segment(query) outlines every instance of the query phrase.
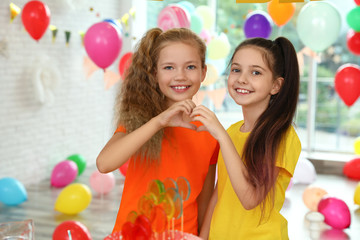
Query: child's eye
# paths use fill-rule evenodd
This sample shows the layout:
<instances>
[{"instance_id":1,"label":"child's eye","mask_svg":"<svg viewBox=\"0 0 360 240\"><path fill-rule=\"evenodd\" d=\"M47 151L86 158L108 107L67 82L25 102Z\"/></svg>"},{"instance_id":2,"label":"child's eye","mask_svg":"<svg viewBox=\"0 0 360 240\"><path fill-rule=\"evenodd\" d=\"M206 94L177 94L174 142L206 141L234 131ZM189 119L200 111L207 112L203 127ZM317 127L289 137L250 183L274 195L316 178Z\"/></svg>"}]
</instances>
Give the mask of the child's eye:
<instances>
[{"instance_id":1,"label":"child's eye","mask_svg":"<svg viewBox=\"0 0 360 240\"><path fill-rule=\"evenodd\" d=\"M187 68L191 70L195 69L197 67L194 65L189 65Z\"/></svg>"},{"instance_id":2,"label":"child's eye","mask_svg":"<svg viewBox=\"0 0 360 240\"><path fill-rule=\"evenodd\" d=\"M174 68L171 66L165 66L164 69L167 70L172 70Z\"/></svg>"},{"instance_id":3,"label":"child's eye","mask_svg":"<svg viewBox=\"0 0 360 240\"><path fill-rule=\"evenodd\" d=\"M230 70L232 71L230 72L235 72L236 73L240 72L240 69L234 68Z\"/></svg>"},{"instance_id":4,"label":"child's eye","mask_svg":"<svg viewBox=\"0 0 360 240\"><path fill-rule=\"evenodd\" d=\"M252 75L259 75L262 74L258 71L254 71L256 70L252 71Z\"/></svg>"}]
</instances>

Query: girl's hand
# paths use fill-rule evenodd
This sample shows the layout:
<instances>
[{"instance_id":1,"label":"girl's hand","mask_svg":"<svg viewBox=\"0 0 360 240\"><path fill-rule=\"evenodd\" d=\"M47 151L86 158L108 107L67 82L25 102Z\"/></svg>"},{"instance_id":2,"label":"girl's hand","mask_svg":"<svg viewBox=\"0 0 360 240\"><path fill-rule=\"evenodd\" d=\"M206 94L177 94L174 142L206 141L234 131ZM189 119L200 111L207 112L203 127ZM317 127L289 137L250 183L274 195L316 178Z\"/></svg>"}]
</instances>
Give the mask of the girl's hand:
<instances>
[{"instance_id":1,"label":"girl's hand","mask_svg":"<svg viewBox=\"0 0 360 240\"><path fill-rule=\"evenodd\" d=\"M190 116L191 117L193 121L200 121L203 125L197 128L197 131L208 131L218 142L223 134L227 134L226 131L222 125L219 121L214 112L213 112L204 106L202 105L201 105L194 108Z\"/></svg>"},{"instance_id":2,"label":"girl's hand","mask_svg":"<svg viewBox=\"0 0 360 240\"><path fill-rule=\"evenodd\" d=\"M196 130L196 126L190 123L191 120L190 115L196 106L194 102L192 100L188 99L180 102L175 103L166 110L157 116L159 118L160 124L163 127L181 127L188 128L194 130Z\"/></svg>"}]
</instances>

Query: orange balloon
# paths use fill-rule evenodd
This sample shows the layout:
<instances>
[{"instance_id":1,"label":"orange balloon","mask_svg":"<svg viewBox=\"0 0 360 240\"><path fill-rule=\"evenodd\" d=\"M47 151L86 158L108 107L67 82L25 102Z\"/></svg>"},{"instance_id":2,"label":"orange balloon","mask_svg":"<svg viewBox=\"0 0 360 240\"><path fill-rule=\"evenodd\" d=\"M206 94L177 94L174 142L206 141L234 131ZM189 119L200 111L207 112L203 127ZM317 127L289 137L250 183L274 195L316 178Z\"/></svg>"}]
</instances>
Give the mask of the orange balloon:
<instances>
[{"instance_id":1,"label":"orange balloon","mask_svg":"<svg viewBox=\"0 0 360 240\"><path fill-rule=\"evenodd\" d=\"M295 11L295 4L293 3L279 3L279 0L272 0L272 1L268 3L268 12L271 17L276 25L278 26L282 26L286 24L291 18L294 15Z\"/></svg>"}]
</instances>

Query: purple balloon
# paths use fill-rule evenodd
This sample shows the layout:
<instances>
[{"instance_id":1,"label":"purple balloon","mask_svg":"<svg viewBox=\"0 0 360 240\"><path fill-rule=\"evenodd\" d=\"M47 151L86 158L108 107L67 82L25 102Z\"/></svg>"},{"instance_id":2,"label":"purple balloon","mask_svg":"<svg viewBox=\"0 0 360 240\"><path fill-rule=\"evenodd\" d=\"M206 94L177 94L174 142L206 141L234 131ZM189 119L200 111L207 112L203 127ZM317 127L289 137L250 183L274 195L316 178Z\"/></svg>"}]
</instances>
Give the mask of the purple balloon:
<instances>
[{"instance_id":1,"label":"purple balloon","mask_svg":"<svg viewBox=\"0 0 360 240\"><path fill-rule=\"evenodd\" d=\"M269 18L265 15L267 13L262 13L258 10L257 13L250 13L245 21L244 26L244 30L246 38L252 38L256 37L267 38L271 35L272 29L272 23L271 23Z\"/></svg>"},{"instance_id":2,"label":"purple balloon","mask_svg":"<svg viewBox=\"0 0 360 240\"><path fill-rule=\"evenodd\" d=\"M69 184L76 179L76 178L78 174L78 169L77 164L73 161L69 160L65 160L60 162L54 167L54 168L51 175L51 185L58 188L63 187Z\"/></svg>"},{"instance_id":3,"label":"purple balloon","mask_svg":"<svg viewBox=\"0 0 360 240\"><path fill-rule=\"evenodd\" d=\"M104 21L102 22L96 23L89 28L86 33L84 37L84 43L86 51L92 61L99 67L103 69L108 67L115 61L119 54L121 50L122 46L122 37L120 31L118 31L114 25L108 22Z\"/></svg>"}]
</instances>

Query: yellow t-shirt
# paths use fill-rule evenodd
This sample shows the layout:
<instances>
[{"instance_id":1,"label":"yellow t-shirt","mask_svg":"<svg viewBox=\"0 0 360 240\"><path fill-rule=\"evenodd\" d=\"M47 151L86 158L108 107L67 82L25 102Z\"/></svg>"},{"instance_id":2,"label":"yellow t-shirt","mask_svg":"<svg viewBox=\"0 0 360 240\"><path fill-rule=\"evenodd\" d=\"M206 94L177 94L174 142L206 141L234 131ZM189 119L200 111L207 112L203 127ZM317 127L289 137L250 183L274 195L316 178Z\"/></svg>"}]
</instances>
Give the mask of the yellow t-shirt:
<instances>
[{"instance_id":1,"label":"yellow t-shirt","mask_svg":"<svg viewBox=\"0 0 360 240\"><path fill-rule=\"evenodd\" d=\"M274 209L265 208L272 213L266 212L264 216L269 216L268 221L259 224L261 214L260 205L251 210L244 209L232 187L221 152L218 159L218 200L212 217L209 238L211 240L216 240L229 239L234 240L242 239L247 240L251 239L260 240L277 240L288 239L287 220L279 213L282 207L285 199L285 193L295 169L301 150L301 143L293 127L291 127L286 134L286 140L281 142L279 152L284 152L284 157L276 159L276 165L281 168L280 172L275 185L275 194ZM231 138L239 154L241 155L245 143L250 133L246 133L240 132L240 128L244 121L240 121L229 127L227 131Z\"/></svg>"}]
</instances>

